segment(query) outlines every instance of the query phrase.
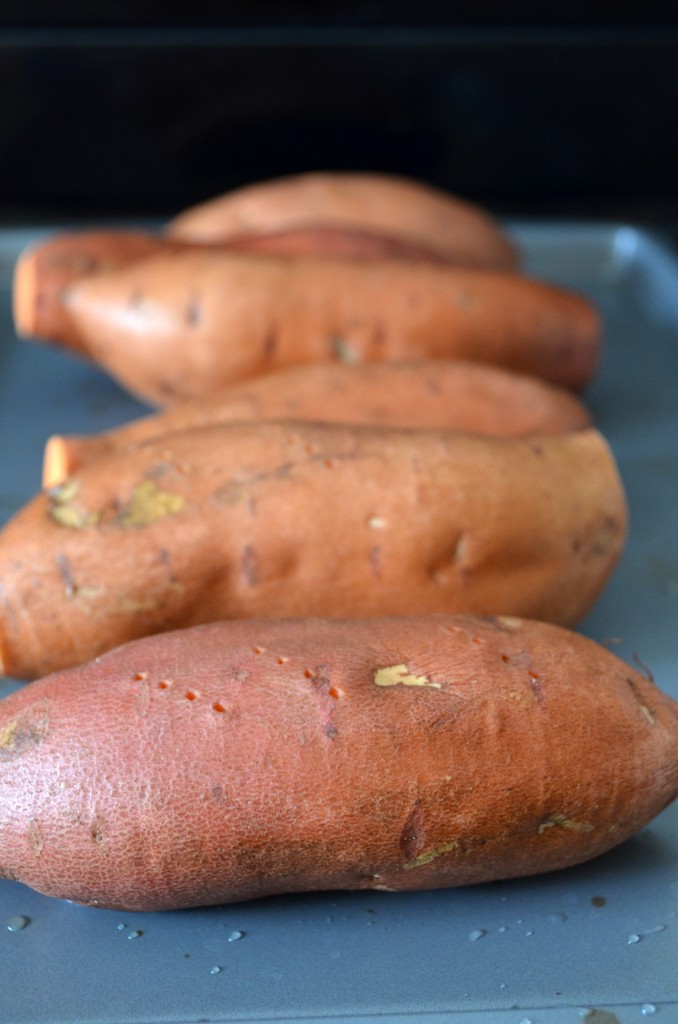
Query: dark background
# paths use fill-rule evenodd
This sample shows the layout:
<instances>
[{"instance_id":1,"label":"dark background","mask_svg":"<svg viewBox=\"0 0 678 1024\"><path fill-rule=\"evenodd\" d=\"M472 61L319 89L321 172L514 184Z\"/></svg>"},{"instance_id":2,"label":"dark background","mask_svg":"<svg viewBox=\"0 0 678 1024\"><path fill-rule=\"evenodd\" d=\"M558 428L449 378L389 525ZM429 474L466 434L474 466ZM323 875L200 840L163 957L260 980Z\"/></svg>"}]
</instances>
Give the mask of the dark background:
<instances>
[{"instance_id":1,"label":"dark background","mask_svg":"<svg viewBox=\"0 0 678 1024\"><path fill-rule=\"evenodd\" d=\"M162 215L245 182L308 169L374 169L412 175L473 198L506 215L624 218L671 227L678 222L678 5L670 3L522 3L518 12L509 3L297 2L182 3L172 6L127 0L53 3L0 2L0 210L5 222L118 215Z\"/></svg>"}]
</instances>

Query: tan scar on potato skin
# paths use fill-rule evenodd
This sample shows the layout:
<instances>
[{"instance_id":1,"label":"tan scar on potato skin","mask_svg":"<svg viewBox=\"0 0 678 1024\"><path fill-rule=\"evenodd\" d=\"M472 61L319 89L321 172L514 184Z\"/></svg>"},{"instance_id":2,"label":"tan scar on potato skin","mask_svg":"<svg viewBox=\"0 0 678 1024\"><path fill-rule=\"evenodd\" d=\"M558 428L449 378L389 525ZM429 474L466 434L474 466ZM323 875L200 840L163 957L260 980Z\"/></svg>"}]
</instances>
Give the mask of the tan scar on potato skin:
<instances>
[{"instance_id":1,"label":"tan scar on potato skin","mask_svg":"<svg viewBox=\"0 0 678 1024\"><path fill-rule=\"evenodd\" d=\"M374 675L374 681L377 686L384 687L389 687L399 685L408 686L440 688L442 683L433 681L424 675L418 676L411 673L405 663L377 669Z\"/></svg>"}]
</instances>

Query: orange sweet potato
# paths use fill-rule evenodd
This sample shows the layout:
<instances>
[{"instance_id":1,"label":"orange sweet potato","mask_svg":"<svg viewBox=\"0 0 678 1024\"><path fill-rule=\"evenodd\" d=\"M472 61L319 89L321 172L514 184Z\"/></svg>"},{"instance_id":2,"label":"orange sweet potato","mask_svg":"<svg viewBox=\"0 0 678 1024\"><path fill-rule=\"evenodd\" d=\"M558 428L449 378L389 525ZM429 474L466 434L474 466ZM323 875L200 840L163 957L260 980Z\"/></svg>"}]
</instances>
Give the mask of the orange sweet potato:
<instances>
[{"instance_id":1,"label":"orange sweet potato","mask_svg":"<svg viewBox=\"0 0 678 1024\"><path fill-rule=\"evenodd\" d=\"M170 222L167 230L171 237L189 241L210 242L246 239L251 246L260 237L265 248L278 236L288 235L286 251L291 251L290 239L296 234L299 240L296 251L300 254L327 250L333 233L339 247L336 251L352 255L359 254L359 240L374 237L391 238L457 263L506 269L516 267L516 254L513 246L494 219L475 205L417 181L383 174L314 172L251 184L190 208ZM344 248L352 235L356 242L356 251ZM321 245L323 231L327 233Z\"/></svg>"},{"instance_id":2,"label":"orange sweet potato","mask_svg":"<svg viewBox=\"0 0 678 1024\"><path fill-rule=\"evenodd\" d=\"M585 407L572 393L533 378L496 367L459 361L428 361L365 364L358 366L323 364L296 367L263 376L204 397L175 404L164 411L94 436L52 436L46 444L43 465L43 488L56 487L88 461L108 453L180 430L214 423L271 419L350 423L432 429L451 429L505 436L558 433L590 426L591 418Z\"/></svg>"},{"instance_id":3,"label":"orange sweet potato","mask_svg":"<svg viewBox=\"0 0 678 1024\"><path fill-rule=\"evenodd\" d=\"M188 211L170 223L166 234L137 230L93 230L57 234L28 248L16 263L13 296L15 326L20 336L45 338L78 345L63 298L67 287L80 278L128 266L149 255L194 247L217 247L231 251L271 253L279 255L442 262L463 266L488 267L510 270L517 264L514 249L493 218L475 206L416 182L381 175L313 174L248 186Z\"/></svg>"},{"instance_id":4,"label":"orange sweet potato","mask_svg":"<svg viewBox=\"0 0 678 1024\"><path fill-rule=\"evenodd\" d=\"M576 389L584 386L594 371L598 357L599 320L589 302L564 290L512 274L383 260L364 263L346 260L284 259L195 249L152 256L123 269L75 281L64 296L77 350L85 350L129 390L151 403L166 404L179 399L206 394L230 384L291 365L338 361L350 363L392 361L416 358L462 358L501 365Z\"/></svg>"},{"instance_id":5,"label":"orange sweet potato","mask_svg":"<svg viewBox=\"0 0 678 1024\"><path fill-rule=\"evenodd\" d=\"M446 432L272 422L224 424L181 431L93 461L53 491L38 495L0 533L0 660L9 676L30 677L81 662L126 640L176 627L229 618L317 615L343 617L458 611L525 615L572 625L588 610L609 577L623 545L627 518L623 491L611 453L595 429L535 439L500 439Z\"/></svg>"},{"instance_id":6,"label":"orange sweet potato","mask_svg":"<svg viewBox=\"0 0 678 1024\"><path fill-rule=\"evenodd\" d=\"M132 642L91 663L33 683L0 702L0 873L48 894L86 904L146 912L222 903L286 892L347 889L419 890L478 883L560 869L598 856L636 833L678 795L678 705L643 676L595 642L555 626L512 619L434 616L402 619L222 622Z\"/></svg>"},{"instance_id":7,"label":"orange sweet potato","mask_svg":"<svg viewBox=\"0 0 678 1024\"><path fill-rule=\"evenodd\" d=\"M28 338L44 338L78 347L77 332L71 322L65 296L70 285L82 278L127 267L148 256L182 250L216 248L225 251L270 253L280 255L341 256L354 259L394 259L410 261L483 265L478 254L466 262L460 250L456 262L402 240L354 231L325 228L307 229L245 236L218 243L194 243L149 232L98 230L59 234L26 249L15 265L13 293L13 314L17 335Z\"/></svg>"}]
</instances>

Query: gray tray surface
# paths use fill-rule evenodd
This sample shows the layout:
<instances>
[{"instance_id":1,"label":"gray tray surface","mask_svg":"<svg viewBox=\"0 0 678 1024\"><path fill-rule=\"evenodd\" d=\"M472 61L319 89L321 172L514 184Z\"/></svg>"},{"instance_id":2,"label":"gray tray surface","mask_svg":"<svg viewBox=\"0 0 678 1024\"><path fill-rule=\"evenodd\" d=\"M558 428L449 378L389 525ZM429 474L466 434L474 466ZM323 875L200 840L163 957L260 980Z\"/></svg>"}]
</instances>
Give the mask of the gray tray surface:
<instances>
[{"instance_id":1,"label":"gray tray surface","mask_svg":"<svg viewBox=\"0 0 678 1024\"><path fill-rule=\"evenodd\" d=\"M15 1024L153 1024L286 1019L419 1022L563 1024L583 1019L595 1024L678 1020L678 807L676 803L627 844L589 864L546 876L463 889L412 894L358 893L274 898L226 907L148 915L88 909L37 895L18 883L0 882L0 1021ZM600 641L616 638L615 652L650 666L659 685L678 699L678 530L678 263L664 242L628 225L511 224L529 272L591 295L607 323L602 370L585 398L614 449L628 493L632 537L615 577L580 630ZM19 250L41 232L0 230L0 523L38 489L43 444L49 433L101 430L146 411L96 369L48 348L16 341L10 314L11 270ZM17 914L30 920L20 931L8 928ZM0 697L17 684L0 683Z\"/></svg>"}]
</instances>

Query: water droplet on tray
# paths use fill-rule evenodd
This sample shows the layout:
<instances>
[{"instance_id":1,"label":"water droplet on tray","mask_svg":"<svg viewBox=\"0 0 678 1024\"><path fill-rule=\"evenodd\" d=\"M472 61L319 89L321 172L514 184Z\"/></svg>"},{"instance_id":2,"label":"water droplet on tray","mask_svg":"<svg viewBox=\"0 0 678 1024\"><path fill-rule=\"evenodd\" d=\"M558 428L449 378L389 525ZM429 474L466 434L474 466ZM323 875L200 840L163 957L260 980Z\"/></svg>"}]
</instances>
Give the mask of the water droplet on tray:
<instances>
[{"instance_id":1,"label":"water droplet on tray","mask_svg":"<svg viewBox=\"0 0 678 1024\"><path fill-rule=\"evenodd\" d=\"M627 944L638 944L641 940L641 936L635 933L628 936Z\"/></svg>"},{"instance_id":2,"label":"water droplet on tray","mask_svg":"<svg viewBox=\"0 0 678 1024\"><path fill-rule=\"evenodd\" d=\"M143 931L139 929L135 929L130 932L127 937L130 940L137 939L143 935Z\"/></svg>"},{"instance_id":3,"label":"water droplet on tray","mask_svg":"<svg viewBox=\"0 0 678 1024\"><path fill-rule=\"evenodd\" d=\"M556 923L563 923L567 921L567 915L563 912L557 912L549 916L549 921Z\"/></svg>"},{"instance_id":4,"label":"water droplet on tray","mask_svg":"<svg viewBox=\"0 0 678 1024\"><path fill-rule=\"evenodd\" d=\"M646 1015L654 1015L657 1009L655 1005L650 1003L646 1003L641 1006L641 1014Z\"/></svg>"},{"instance_id":5,"label":"water droplet on tray","mask_svg":"<svg viewBox=\"0 0 678 1024\"><path fill-rule=\"evenodd\" d=\"M507 926L501 926L498 928L498 932L501 933L506 933L508 930Z\"/></svg>"},{"instance_id":6,"label":"water droplet on tray","mask_svg":"<svg viewBox=\"0 0 678 1024\"><path fill-rule=\"evenodd\" d=\"M470 941L476 941L484 937L487 933L485 929L476 929L469 932L468 936Z\"/></svg>"},{"instance_id":7,"label":"water droplet on tray","mask_svg":"<svg viewBox=\"0 0 678 1024\"><path fill-rule=\"evenodd\" d=\"M120 922L122 923L118 923L117 928L118 931L123 931L127 928L127 924Z\"/></svg>"},{"instance_id":8,"label":"water droplet on tray","mask_svg":"<svg viewBox=\"0 0 678 1024\"><path fill-rule=\"evenodd\" d=\"M657 934L663 932L667 930L667 925L661 924L649 929L648 929L643 932L644 935L648 936L653 934Z\"/></svg>"},{"instance_id":9,"label":"water droplet on tray","mask_svg":"<svg viewBox=\"0 0 678 1024\"><path fill-rule=\"evenodd\" d=\"M240 930L233 930L228 936L228 941L233 942L237 941L243 938L245 933Z\"/></svg>"},{"instance_id":10,"label":"water droplet on tray","mask_svg":"<svg viewBox=\"0 0 678 1024\"><path fill-rule=\"evenodd\" d=\"M9 920L7 924L7 931L16 932L23 930L30 924L31 920L30 918L24 915L14 915Z\"/></svg>"},{"instance_id":11,"label":"water droplet on tray","mask_svg":"<svg viewBox=\"0 0 678 1024\"><path fill-rule=\"evenodd\" d=\"M215 975L221 973L223 969L221 966L217 966L215 965L210 969L210 973L211 975Z\"/></svg>"}]
</instances>

